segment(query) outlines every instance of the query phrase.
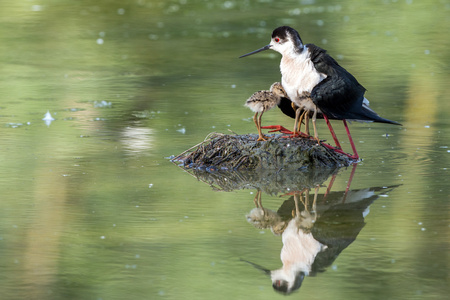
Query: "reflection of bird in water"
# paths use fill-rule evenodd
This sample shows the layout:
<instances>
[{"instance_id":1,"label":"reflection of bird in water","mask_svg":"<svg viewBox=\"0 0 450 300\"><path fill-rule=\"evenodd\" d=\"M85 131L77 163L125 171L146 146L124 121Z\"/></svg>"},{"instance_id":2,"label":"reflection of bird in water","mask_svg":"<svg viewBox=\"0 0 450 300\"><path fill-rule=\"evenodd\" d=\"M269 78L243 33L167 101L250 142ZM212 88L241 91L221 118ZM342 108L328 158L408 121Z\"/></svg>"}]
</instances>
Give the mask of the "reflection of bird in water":
<instances>
[{"instance_id":1,"label":"reflection of bird in water","mask_svg":"<svg viewBox=\"0 0 450 300\"><path fill-rule=\"evenodd\" d=\"M245 106L249 107L255 114L253 118L258 131L259 137L257 141L265 141L268 137L263 135L261 131L261 120L263 113L271 109L280 103L281 99L286 96L285 92L283 88L279 82L275 82L270 88L270 91L264 90L256 92L246 101Z\"/></svg>"},{"instance_id":2,"label":"reflection of bird in water","mask_svg":"<svg viewBox=\"0 0 450 300\"><path fill-rule=\"evenodd\" d=\"M343 120L354 154L354 158L359 158L347 125L346 120L354 120L395 124L400 125L399 123L382 118L368 107L368 100L364 97L365 89L349 72L342 67L323 49L313 44L304 45L297 31L287 25L275 29L272 34L271 42L262 48L241 56L243 57L269 49L273 49L281 54L280 70L282 75L282 84L290 100L297 106L294 130L294 135L303 109L307 116L309 111L313 112L312 121L314 129L314 137L320 143L316 127L317 114L322 113L330 130L333 134L328 118L333 119Z\"/></svg>"},{"instance_id":3,"label":"reflection of bird in water","mask_svg":"<svg viewBox=\"0 0 450 300\"><path fill-rule=\"evenodd\" d=\"M304 189L303 191L294 193L294 206L291 210L291 217L286 228L282 234L282 240L283 246L281 250L280 256L282 263L282 267L271 272L271 276L273 288L280 292L288 294L295 290L299 289L305 276L309 274L311 267L318 253L324 250L327 246L314 239L311 230L316 220L316 215L314 210L312 215L308 210L309 204L309 189ZM318 187L316 189L314 200L311 208L315 209L317 197ZM303 210L299 207L303 203ZM304 202L301 198L304 193Z\"/></svg>"},{"instance_id":4,"label":"reflection of bird in water","mask_svg":"<svg viewBox=\"0 0 450 300\"><path fill-rule=\"evenodd\" d=\"M289 218L284 220L279 214L262 207L260 194L255 197L255 203L257 208L253 209L247 217L248 221L258 228L264 223L266 227L270 227L274 233L280 233L280 230L275 231L274 226L281 230L283 246L281 250L280 256L283 266L277 270L269 271L253 263L252 265L264 271L271 276L273 288L276 290L287 294L300 288L304 278L309 272L312 264L317 254L327 247L314 239L310 230L304 230L301 228L312 228L314 220L308 210L308 205L309 197L305 196L305 200L300 199L303 193L309 192L308 188L302 191L294 193L293 199L295 204L289 212ZM267 219L263 212L267 212L272 222L261 222ZM300 203L304 206L300 210ZM314 208L315 203L311 204ZM316 196L318 189L316 188Z\"/></svg>"},{"instance_id":5,"label":"reflection of bird in water","mask_svg":"<svg viewBox=\"0 0 450 300\"><path fill-rule=\"evenodd\" d=\"M315 210L317 217L314 222L314 225L309 229L315 240L327 246L324 250L318 253L312 265L308 276L313 276L320 272L324 272L335 260L342 251L355 241L359 233L365 225L364 219L369 213L371 204L381 195L385 195L398 186L376 187L345 191L334 191L317 195ZM292 197L283 203L277 211L277 214L284 220L290 218L290 214L295 207L295 199ZM301 202L300 210L304 209Z\"/></svg>"},{"instance_id":6,"label":"reflection of bird in water","mask_svg":"<svg viewBox=\"0 0 450 300\"><path fill-rule=\"evenodd\" d=\"M283 266L276 270L270 270L251 262L247 262L271 276L273 288L278 291L287 294L299 289L305 277L314 275L318 272L322 272L331 265L340 253L354 241L365 224L364 219L368 212L368 208L373 201L378 198L380 194L385 194L398 186L371 188L341 192L332 192L328 191L323 195L318 195L318 188L315 189L314 198L310 199L307 188L300 192L295 192L293 196L282 204L276 213L272 211L272 220L277 220L276 224L286 224L281 233L283 245L280 256ZM261 206L260 195L257 202Z\"/></svg>"}]
</instances>

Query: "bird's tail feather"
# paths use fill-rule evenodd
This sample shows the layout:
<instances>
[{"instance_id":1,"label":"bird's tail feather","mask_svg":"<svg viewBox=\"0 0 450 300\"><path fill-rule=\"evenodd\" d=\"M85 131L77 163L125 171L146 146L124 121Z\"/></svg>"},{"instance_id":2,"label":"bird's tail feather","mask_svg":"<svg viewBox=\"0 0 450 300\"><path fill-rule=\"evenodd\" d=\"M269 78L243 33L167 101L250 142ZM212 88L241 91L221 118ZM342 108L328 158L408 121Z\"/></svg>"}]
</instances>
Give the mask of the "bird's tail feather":
<instances>
[{"instance_id":1,"label":"bird's tail feather","mask_svg":"<svg viewBox=\"0 0 450 300\"><path fill-rule=\"evenodd\" d=\"M374 122L385 123L397 125L403 125L399 123L398 122L387 119L381 117L377 114L371 110L369 109L363 109L370 114L371 114L371 118Z\"/></svg>"}]
</instances>

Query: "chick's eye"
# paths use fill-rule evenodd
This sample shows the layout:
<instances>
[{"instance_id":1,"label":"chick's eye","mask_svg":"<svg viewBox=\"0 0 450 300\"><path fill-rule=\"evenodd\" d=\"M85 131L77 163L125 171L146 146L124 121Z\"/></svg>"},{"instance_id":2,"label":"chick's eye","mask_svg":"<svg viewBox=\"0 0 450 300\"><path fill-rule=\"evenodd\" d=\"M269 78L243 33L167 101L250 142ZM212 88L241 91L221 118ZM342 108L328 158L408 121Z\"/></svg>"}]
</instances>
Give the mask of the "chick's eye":
<instances>
[{"instance_id":1,"label":"chick's eye","mask_svg":"<svg viewBox=\"0 0 450 300\"><path fill-rule=\"evenodd\" d=\"M279 43L278 42L281 40L279 38L275 38L275 42Z\"/></svg>"}]
</instances>

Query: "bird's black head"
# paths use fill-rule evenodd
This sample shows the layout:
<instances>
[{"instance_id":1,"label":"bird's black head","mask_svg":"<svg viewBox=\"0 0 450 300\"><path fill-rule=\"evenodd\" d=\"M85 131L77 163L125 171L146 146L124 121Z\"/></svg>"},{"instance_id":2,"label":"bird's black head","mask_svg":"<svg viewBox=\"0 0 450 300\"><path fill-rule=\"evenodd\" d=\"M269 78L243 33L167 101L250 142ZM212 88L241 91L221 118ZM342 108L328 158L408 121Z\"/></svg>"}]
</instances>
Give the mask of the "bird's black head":
<instances>
[{"instance_id":1,"label":"bird's black head","mask_svg":"<svg viewBox=\"0 0 450 300\"><path fill-rule=\"evenodd\" d=\"M272 34L271 43L261 48L246 54L240 56L240 58L244 57L267 50L271 49L285 55L285 54L290 55L293 53L300 54L303 50L303 44L299 34L296 30L288 26L282 26L275 29Z\"/></svg>"},{"instance_id":2,"label":"bird's black head","mask_svg":"<svg viewBox=\"0 0 450 300\"><path fill-rule=\"evenodd\" d=\"M272 285L275 290L281 293L286 294L288 293L289 286L287 281L283 280L277 280L273 282L273 285Z\"/></svg>"},{"instance_id":3,"label":"bird's black head","mask_svg":"<svg viewBox=\"0 0 450 300\"><path fill-rule=\"evenodd\" d=\"M273 280L273 284L272 285L273 287L276 291L286 295L291 293L299 289L300 288L305 277L305 273L300 271L295 276L294 281L295 282L291 283L286 280L282 279L277 279Z\"/></svg>"},{"instance_id":4,"label":"bird's black head","mask_svg":"<svg viewBox=\"0 0 450 300\"><path fill-rule=\"evenodd\" d=\"M272 33L272 40L278 41L275 39L279 38L278 43L283 43L289 40L290 39L294 44L296 49L301 49L303 48L303 44L300 36L298 32L294 29L288 26L283 26L276 28Z\"/></svg>"}]
</instances>

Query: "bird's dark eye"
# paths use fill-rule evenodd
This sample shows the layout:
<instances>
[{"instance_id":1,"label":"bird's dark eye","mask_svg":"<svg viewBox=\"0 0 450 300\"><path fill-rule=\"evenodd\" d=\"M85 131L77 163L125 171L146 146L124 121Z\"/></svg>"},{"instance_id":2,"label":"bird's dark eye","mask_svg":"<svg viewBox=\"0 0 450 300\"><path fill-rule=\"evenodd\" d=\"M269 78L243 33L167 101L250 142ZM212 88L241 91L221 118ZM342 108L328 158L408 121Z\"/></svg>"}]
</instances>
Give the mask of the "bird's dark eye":
<instances>
[{"instance_id":1,"label":"bird's dark eye","mask_svg":"<svg viewBox=\"0 0 450 300\"><path fill-rule=\"evenodd\" d=\"M279 38L275 38L275 42L279 43L278 42L281 40Z\"/></svg>"}]
</instances>

